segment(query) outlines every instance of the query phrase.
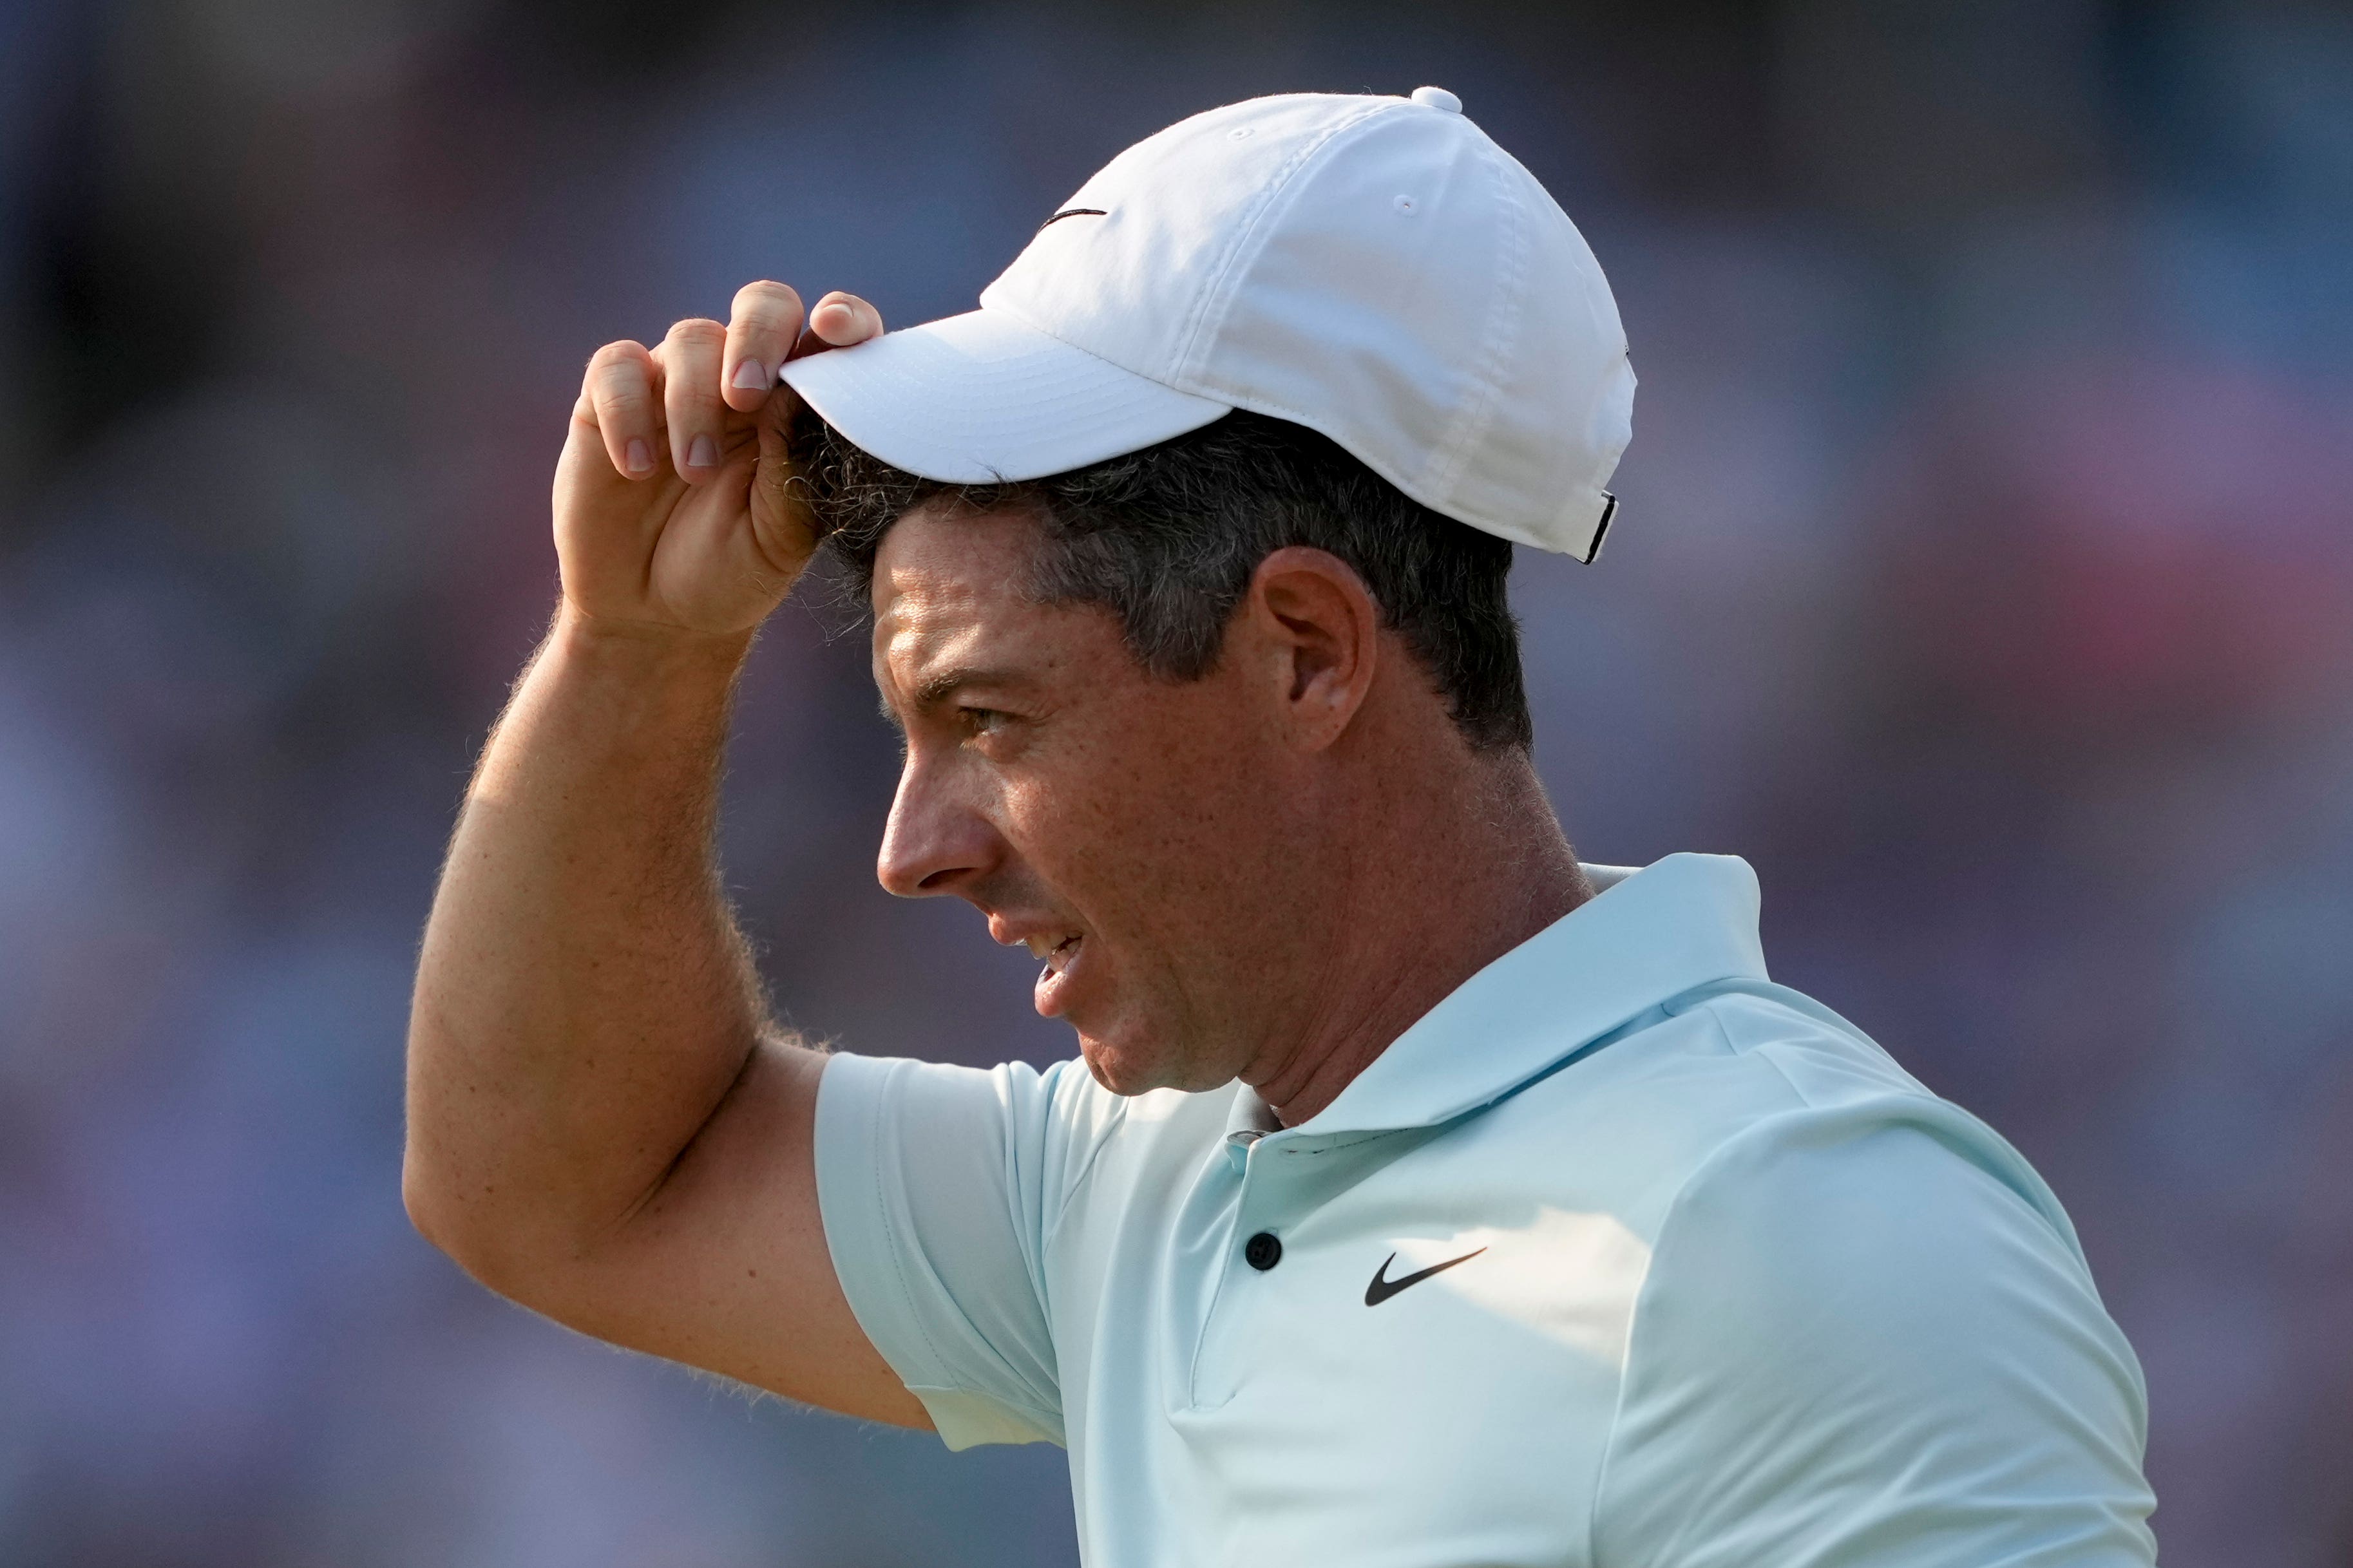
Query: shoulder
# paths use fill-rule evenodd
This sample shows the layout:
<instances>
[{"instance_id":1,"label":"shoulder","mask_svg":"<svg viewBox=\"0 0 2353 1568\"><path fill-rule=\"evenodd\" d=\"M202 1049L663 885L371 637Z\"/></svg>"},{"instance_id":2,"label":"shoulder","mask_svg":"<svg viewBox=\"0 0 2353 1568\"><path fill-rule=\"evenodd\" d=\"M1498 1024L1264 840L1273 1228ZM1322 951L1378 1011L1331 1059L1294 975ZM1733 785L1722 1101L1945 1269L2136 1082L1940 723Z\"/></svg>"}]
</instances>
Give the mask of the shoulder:
<instances>
[{"instance_id":1,"label":"shoulder","mask_svg":"<svg viewBox=\"0 0 2353 1568\"><path fill-rule=\"evenodd\" d=\"M2024 1291L2071 1310L2099 1311L2096 1294L2063 1211L2028 1164L1980 1122L1932 1096L1902 1094L1796 1108L1757 1121L1722 1141L1676 1187L1657 1233L1644 1309L1654 1332L1670 1335L1687 1326L1675 1314L1744 1304L1737 1321L1710 1321L1704 1331L1719 1339L1787 1340L1815 1329L1842 1337L1852 1349L1883 1335L1921 1334L1910 1349L1967 1321L1988 1293Z\"/></svg>"},{"instance_id":2,"label":"shoulder","mask_svg":"<svg viewBox=\"0 0 2353 1568\"><path fill-rule=\"evenodd\" d=\"M1824 1532L1883 1527L1918 1546L1852 1561L1932 1561L1937 1541L1966 1556L1993 1543L2099 1539L2114 1548L2079 1560L2140 1562L2148 1495L2139 1474L2146 1396L2133 1352L2102 1305L2063 1211L2027 1163L1985 1124L1840 1041L1841 1029L1769 997L1710 1005L1736 1057L1787 1084L1783 1105L1725 1128L1676 1184L1661 1216L1634 1313L1609 1471L1609 1513L1619 1528L1652 1542L1671 1540L1715 1503L1694 1504L1683 1476L1718 1476L1723 1502L1745 1497L1742 1529L1788 1533L1749 1542L1771 1558Z\"/></svg>"},{"instance_id":3,"label":"shoulder","mask_svg":"<svg viewBox=\"0 0 2353 1568\"><path fill-rule=\"evenodd\" d=\"M1634 1331L1637 1340L1673 1343L1688 1330L1719 1343L1795 1335L1813 1323L1835 1337L1839 1312L1857 1333L1932 1332L1983 1290L2021 1291L2107 1325L2064 1209L2026 1160L1987 1124L1927 1090L1853 1026L1793 991L1746 981L1679 997L1498 1108L1473 1140L1548 1189L1547 1201L1615 1215L1651 1253Z\"/></svg>"},{"instance_id":4,"label":"shoulder","mask_svg":"<svg viewBox=\"0 0 2353 1568\"><path fill-rule=\"evenodd\" d=\"M1731 1121L1678 1189L1674 1211L1688 1227L1713 1205L1728 1201L1766 1201L1781 1186L1808 1190L1785 1194L1830 1201L1839 1194L1875 1194L1873 1213L1988 1205L2044 1237L2081 1269L2081 1249L2063 1208L2027 1160L1986 1122L1926 1088L1855 1026L1805 995L1778 985L1744 984L1723 989L1691 1009L1722 1037L1726 1070L1758 1084L1751 1114Z\"/></svg>"},{"instance_id":5,"label":"shoulder","mask_svg":"<svg viewBox=\"0 0 2353 1568\"><path fill-rule=\"evenodd\" d=\"M2076 1237L2061 1205L2028 1162L1989 1125L1922 1086L1855 1026L1797 992L1760 983L1736 983L1670 1003L1654 1023L1626 1039L1622 1058L1592 1085L1595 1113L1640 1128L1662 1154L1649 1173L1659 1206L1652 1233L1655 1271L1693 1254L1721 1281L1751 1265L1765 1272L1749 1283L1760 1289L1816 1267L1854 1269L1922 1247L2014 1239L2091 1289Z\"/></svg>"},{"instance_id":6,"label":"shoulder","mask_svg":"<svg viewBox=\"0 0 2353 1568\"><path fill-rule=\"evenodd\" d=\"M1504 1100L1464 1129L1472 1141L1487 1149L1511 1145L1519 1168L1567 1184L1582 1201L1609 1207L1647 1238L1655 1237L1679 1195L1708 1168L1769 1128L1788 1119L1850 1112L1869 1121L1950 1120L1997 1146L2000 1141L1915 1082L1861 1031L1798 994L1757 982L1707 985L1654 1007Z\"/></svg>"}]
</instances>

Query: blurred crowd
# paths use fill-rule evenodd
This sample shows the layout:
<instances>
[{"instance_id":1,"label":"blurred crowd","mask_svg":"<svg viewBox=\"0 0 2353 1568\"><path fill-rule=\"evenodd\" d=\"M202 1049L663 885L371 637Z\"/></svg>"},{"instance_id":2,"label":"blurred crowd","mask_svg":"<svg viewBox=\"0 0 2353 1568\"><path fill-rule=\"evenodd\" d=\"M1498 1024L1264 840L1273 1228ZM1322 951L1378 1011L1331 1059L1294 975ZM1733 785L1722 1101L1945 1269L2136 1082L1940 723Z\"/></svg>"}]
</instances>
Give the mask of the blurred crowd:
<instances>
[{"instance_id":1,"label":"blurred crowd","mask_svg":"<svg viewBox=\"0 0 2353 1568\"><path fill-rule=\"evenodd\" d=\"M900 323L962 310L1043 216L1113 152L1187 112L1263 91L1451 89L1576 216L1618 289L1642 384L1609 555L1593 568L1525 552L1516 576L1546 780L1586 858L1638 864L1683 847L1744 854L1761 872L1770 961L2017 1142L2057 1188L2148 1375L2158 1537L2175 1564L2330 1568L2353 1559L2353 16L2295 5L1454 5L728 6L481 0L10 0L0 31L0 1562L34 1568L1026 1564L1075 1560L1059 1452L974 1452L786 1408L592 1345L488 1297L411 1233L398 1201L401 1042L416 938L468 764L553 602L546 488L581 363L598 342L713 312L750 277L863 291ZM1027 1005L1029 973L961 908L892 901L871 875L894 764L852 613L812 584L765 637L744 699L726 821L728 872L788 1020L852 1048L979 1062L1068 1051Z\"/></svg>"}]
</instances>

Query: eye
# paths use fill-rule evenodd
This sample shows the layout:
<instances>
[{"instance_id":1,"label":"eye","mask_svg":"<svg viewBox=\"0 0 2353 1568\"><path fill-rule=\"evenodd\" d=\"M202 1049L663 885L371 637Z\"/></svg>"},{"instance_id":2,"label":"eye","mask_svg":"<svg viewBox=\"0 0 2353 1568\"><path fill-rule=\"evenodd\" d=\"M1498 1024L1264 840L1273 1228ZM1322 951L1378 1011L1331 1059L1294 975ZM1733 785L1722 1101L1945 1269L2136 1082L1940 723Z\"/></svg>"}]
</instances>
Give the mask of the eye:
<instances>
[{"instance_id":1,"label":"eye","mask_svg":"<svg viewBox=\"0 0 2353 1568\"><path fill-rule=\"evenodd\" d=\"M1000 710L982 707L965 706L958 710L959 715L968 732L977 735L991 733L1009 723L1011 716Z\"/></svg>"}]
</instances>

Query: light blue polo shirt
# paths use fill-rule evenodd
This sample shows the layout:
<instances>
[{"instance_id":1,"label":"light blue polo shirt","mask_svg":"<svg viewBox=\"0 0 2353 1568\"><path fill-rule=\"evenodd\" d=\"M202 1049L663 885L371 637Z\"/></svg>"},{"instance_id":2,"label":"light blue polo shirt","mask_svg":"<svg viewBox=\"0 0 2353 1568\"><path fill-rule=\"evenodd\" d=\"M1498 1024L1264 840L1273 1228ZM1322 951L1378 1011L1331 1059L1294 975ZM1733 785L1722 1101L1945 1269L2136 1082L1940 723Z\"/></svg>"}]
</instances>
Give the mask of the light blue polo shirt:
<instances>
[{"instance_id":1,"label":"light blue polo shirt","mask_svg":"<svg viewBox=\"0 0 2353 1568\"><path fill-rule=\"evenodd\" d=\"M1753 871L1736 858L1678 855L1632 875L1479 973L1398 1039L1319 1116L1286 1131L1247 1088L1114 1097L1076 1063L976 1069L842 1055L823 1075L816 1142L820 1204L832 1258L856 1317L953 1446L1044 1439L1068 1447L1083 1560L1097 1568L1258 1564L1797 1568L1800 1565L2118 1565L2153 1563L2139 1368L2098 1298L2066 1215L2025 1161L1985 1125L1925 1089L1851 1024L1766 977Z\"/></svg>"}]
</instances>

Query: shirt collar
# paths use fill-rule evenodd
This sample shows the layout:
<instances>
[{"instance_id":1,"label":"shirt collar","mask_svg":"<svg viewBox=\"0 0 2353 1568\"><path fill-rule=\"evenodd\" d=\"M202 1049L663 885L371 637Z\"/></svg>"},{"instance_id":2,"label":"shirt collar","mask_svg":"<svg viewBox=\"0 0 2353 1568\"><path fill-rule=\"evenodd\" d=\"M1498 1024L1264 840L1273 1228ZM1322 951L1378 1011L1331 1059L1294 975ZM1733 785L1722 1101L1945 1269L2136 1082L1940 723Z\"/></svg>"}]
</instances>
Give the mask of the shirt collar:
<instances>
[{"instance_id":1,"label":"shirt collar","mask_svg":"<svg viewBox=\"0 0 2353 1568\"><path fill-rule=\"evenodd\" d=\"M1237 1082L1224 1134L1228 1147L1244 1150L1262 1137L1282 1130L1280 1119L1250 1085Z\"/></svg>"},{"instance_id":2,"label":"shirt collar","mask_svg":"<svg viewBox=\"0 0 2353 1568\"><path fill-rule=\"evenodd\" d=\"M1292 1131L1312 1136L1434 1125L1493 1102L1624 1022L1698 985L1726 978L1767 978L1757 930L1760 894L1756 875L1745 859L1679 853L1631 874L1591 867L1590 880L1607 889L1472 976L1389 1045L1325 1110ZM1229 1146L1245 1144L1280 1125L1252 1089L1239 1084L1228 1127Z\"/></svg>"}]
</instances>

